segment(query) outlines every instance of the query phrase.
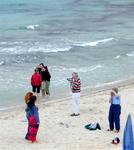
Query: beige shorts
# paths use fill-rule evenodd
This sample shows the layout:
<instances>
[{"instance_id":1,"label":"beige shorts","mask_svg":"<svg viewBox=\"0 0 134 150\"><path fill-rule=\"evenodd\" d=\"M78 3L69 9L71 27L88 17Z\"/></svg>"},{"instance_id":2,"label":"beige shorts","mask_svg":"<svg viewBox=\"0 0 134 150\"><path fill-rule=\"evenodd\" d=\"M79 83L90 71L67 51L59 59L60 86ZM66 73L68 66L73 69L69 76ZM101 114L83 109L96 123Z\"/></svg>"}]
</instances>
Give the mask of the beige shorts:
<instances>
[{"instance_id":1,"label":"beige shorts","mask_svg":"<svg viewBox=\"0 0 134 150\"><path fill-rule=\"evenodd\" d=\"M41 90L45 90L46 86L46 85L45 81L42 81Z\"/></svg>"}]
</instances>

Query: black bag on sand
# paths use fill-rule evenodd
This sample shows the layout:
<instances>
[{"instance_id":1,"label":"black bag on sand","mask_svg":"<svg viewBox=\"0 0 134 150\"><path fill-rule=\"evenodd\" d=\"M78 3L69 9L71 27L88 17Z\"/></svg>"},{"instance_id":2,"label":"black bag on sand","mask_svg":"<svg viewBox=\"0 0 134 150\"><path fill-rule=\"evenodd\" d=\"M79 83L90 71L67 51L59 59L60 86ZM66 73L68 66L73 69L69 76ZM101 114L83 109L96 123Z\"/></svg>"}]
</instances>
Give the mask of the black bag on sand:
<instances>
[{"instance_id":1,"label":"black bag on sand","mask_svg":"<svg viewBox=\"0 0 134 150\"><path fill-rule=\"evenodd\" d=\"M97 130L97 129L101 130L101 128L99 124L100 123L91 123L85 126L85 128L89 130Z\"/></svg>"}]
</instances>

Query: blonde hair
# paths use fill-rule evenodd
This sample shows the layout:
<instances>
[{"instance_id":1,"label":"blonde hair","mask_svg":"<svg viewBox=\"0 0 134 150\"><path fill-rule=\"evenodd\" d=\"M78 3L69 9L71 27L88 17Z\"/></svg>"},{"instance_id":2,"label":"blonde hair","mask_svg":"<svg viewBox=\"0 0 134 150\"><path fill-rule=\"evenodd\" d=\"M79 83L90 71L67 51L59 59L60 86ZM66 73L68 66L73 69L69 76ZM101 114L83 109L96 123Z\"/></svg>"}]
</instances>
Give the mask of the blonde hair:
<instances>
[{"instance_id":1,"label":"blonde hair","mask_svg":"<svg viewBox=\"0 0 134 150\"><path fill-rule=\"evenodd\" d=\"M24 99L25 99L25 100L26 105L30 100L33 95L33 93L31 92L27 92Z\"/></svg>"},{"instance_id":2,"label":"blonde hair","mask_svg":"<svg viewBox=\"0 0 134 150\"><path fill-rule=\"evenodd\" d=\"M78 77L78 73L74 72L73 71L73 75L76 77Z\"/></svg>"}]
</instances>

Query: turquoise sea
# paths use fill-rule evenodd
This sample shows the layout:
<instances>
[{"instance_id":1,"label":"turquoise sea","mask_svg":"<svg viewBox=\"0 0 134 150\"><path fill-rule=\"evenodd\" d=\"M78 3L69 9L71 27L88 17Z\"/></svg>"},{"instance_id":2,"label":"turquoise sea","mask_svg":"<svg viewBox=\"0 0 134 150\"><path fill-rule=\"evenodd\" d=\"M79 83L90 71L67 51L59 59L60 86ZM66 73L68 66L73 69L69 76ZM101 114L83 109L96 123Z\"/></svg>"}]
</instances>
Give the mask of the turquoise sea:
<instances>
[{"instance_id":1,"label":"turquoise sea","mask_svg":"<svg viewBox=\"0 0 134 150\"><path fill-rule=\"evenodd\" d=\"M69 94L69 86L66 78L70 77L72 72L77 71L81 79L83 88L90 87L97 87L103 84L107 84L130 78L130 77L134 76L134 11L134 0L57 0L1 0L0 3L0 108L11 106L24 104L23 98L26 91L31 90L30 79L34 69L39 63L43 63L48 66L52 76L51 87L51 97L55 98L62 97Z\"/></svg>"}]
</instances>

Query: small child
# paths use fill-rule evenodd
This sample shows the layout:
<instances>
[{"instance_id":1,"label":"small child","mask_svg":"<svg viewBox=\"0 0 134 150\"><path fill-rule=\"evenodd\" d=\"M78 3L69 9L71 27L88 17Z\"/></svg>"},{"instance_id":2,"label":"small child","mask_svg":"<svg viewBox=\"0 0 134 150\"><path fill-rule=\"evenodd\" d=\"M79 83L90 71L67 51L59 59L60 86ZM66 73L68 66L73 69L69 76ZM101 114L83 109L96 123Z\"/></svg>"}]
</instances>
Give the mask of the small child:
<instances>
[{"instance_id":1,"label":"small child","mask_svg":"<svg viewBox=\"0 0 134 150\"><path fill-rule=\"evenodd\" d=\"M36 140L36 138L40 122L39 117L38 108L35 104L35 103L37 99L37 97L33 95L32 94L28 103L26 103L27 105L27 107L25 111L26 111L26 115L28 120L28 131L25 137L25 139L30 141L35 142Z\"/></svg>"},{"instance_id":2,"label":"small child","mask_svg":"<svg viewBox=\"0 0 134 150\"><path fill-rule=\"evenodd\" d=\"M114 125L115 123L115 127L116 131L114 132L119 132L120 128L120 121L121 107L120 102L121 104L120 96L118 94L118 88L113 88L111 92L110 100L109 101L111 104L109 111L109 127L108 131L113 131L114 129Z\"/></svg>"}]
</instances>

